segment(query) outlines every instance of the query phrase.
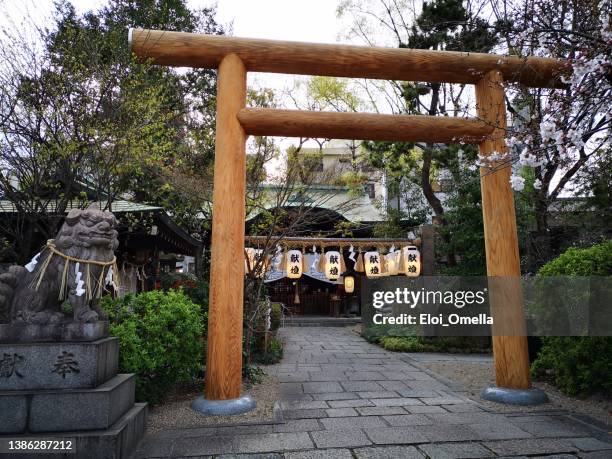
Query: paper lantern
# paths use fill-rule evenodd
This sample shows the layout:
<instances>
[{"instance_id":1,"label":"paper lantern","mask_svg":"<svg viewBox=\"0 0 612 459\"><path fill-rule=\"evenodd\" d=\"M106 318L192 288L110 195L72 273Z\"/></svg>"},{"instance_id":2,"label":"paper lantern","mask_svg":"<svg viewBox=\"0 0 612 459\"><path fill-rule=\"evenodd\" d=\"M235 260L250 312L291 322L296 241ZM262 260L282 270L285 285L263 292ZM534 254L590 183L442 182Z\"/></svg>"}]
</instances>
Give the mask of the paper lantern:
<instances>
[{"instance_id":1,"label":"paper lantern","mask_svg":"<svg viewBox=\"0 0 612 459\"><path fill-rule=\"evenodd\" d=\"M399 264L401 252L400 251L396 251L385 255L387 266L387 275L397 275L399 272Z\"/></svg>"},{"instance_id":2,"label":"paper lantern","mask_svg":"<svg viewBox=\"0 0 612 459\"><path fill-rule=\"evenodd\" d=\"M419 249L415 246L407 246L403 248L404 264L404 271L407 277L417 277L420 275L421 267L421 259Z\"/></svg>"},{"instance_id":3,"label":"paper lantern","mask_svg":"<svg viewBox=\"0 0 612 459\"><path fill-rule=\"evenodd\" d=\"M301 277L303 268L303 253L298 250L289 250L286 255L286 267L287 277L291 279L297 279Z\"/></svg>"},{"instance_id":4,"label":"paper lantern","mask_svg":"<svg viewBox=\"0 0 612 459\"><path fill-rule=\"evenodd\" d=\"M355 278L352 274L346 273L344 276L344 289L346 293L352 293L354 292L355 284Z\"/></svg>"},{"instance_id":5,"label":"paper lantern","mask_svg":"<svg viewBox=\"0 0 612 459\"><path fill-rule=\"evenodd\" d=\"M340 277L341 271L340 253L337 251L329 251L325 253L325 274L328 280L336 280Z\"/></svg>"},{"instance_id":6,"label":"paper lantern","mask_svg":"<svg viewBox=\"0 0 612 459\"><path fill-rule=\"evenodd\" d=\"M380 256L379 252L374 251L370 252L365 252L364 257L365 273L368 278L373 277L380 277L382 273L381 272L381 263Z\"/></svg>"}]
</instances>

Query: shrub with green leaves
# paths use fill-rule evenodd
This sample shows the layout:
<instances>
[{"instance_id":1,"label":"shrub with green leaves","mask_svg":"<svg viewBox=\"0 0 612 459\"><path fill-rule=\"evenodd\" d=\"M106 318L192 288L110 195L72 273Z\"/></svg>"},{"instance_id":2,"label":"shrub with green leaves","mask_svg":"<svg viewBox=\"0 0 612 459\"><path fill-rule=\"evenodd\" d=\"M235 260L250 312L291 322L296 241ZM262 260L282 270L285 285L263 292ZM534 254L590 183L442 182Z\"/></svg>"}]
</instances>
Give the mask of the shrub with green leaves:
<instances>
[{"instance_id":1,"label":"shrub with green leaves","mask_svg":"<svg viewBox=\"0 0 612 459\"><path fill-rule=\"evenodd\" d=\"M564 392L570 395L586 395L599 392L612 395L612 339L608 337L545 337L543 341L543 346L532 366L532 372L535 377L546 378L550 372L556 386Z\"/></svg>"},{"instance_id":2,"label":"shrub with green leaves","mask_svg":"<svg viewBox=\"0 0 612 459\"><path fill-rule=\"evenodd\" d=\"M571 395L585 395L598 392L612 394L612 337L573 337L542 337L542 348L532 366L532 374L537 378L552 377L555 384L563 391ZM571 248L541 268L538 274L542 276L612 276L612 241L608 241L585 249Z\"/></svg>"},{"instance_id":3,"label":"shrub with green leaves","mask_svg":"<svg viewBox=\"0 0 612 459\"><path fill-rule=\"evenodd\" d=\"M464 353L476 353L485 352L489 350L488 340L481 337L435 337L413 336L383 336L378 339L378 344L385 349L394 352L441 352Z\"/></svg>"},{"instance_id":4,"label":"shrub with green leaves","mask_svg":"<svg viewBox=\"0 0 612 459\"><path fill-rule=\"evenodd\" d=\"M586 248L570 248L558 257L542 266L537 273L542 276L608 276L612 275L612 241L608 241Z\"/></svg>"},{"instance_id":5,"label":"shrub with green leaves","mask_svg":"<svg viewBox=\"0 0 612 459\"><path fill-rule=\"evenodd\" d=\"M283 307L282 303L274 302L276 303L271 303L271 323L270 330L274 332L279 329L281 323L282 315L282 307Z\"/></svg>"},{"instance_id":6,"label":"shrub with green leaves","mask_svg":"<svg viewBox=\"0 0 612 459\"><path fill-rule=\"evenodd\" d=\"M488 352L490 349L490 344L488 339L484 337L435 337L417 336L418 327L400 327L388 325L375 325L364 328L360 335L369 342L377 344L387 350L397 352L439 352L472 353Z\"/></svg>"},{"instance_id":7,"label":"shrub with green leaves","mask_svg":"<svg viewBox=\"0 0 612 459\"><path fill-rule=\"evenodd\" d=\"M110 325L110 335L120 338L120 372L136 373L136 396L138 400L159 403L171 387L178 382L188 380L200 371L203 363L202 350L203 317L199 305L195 304L180 290L146 292L136 295L128 295L119 299L103 298L102 305L109 315Z\"/></svg>"},{"instance_id":8,"label":"shrub with green leaves","mask_svg":"<svg viewBox=\"0 0 612 459\"><path fill-rule=\"evenodd\" d=\"M432 352L438 350L433 346L423 343L417 336L407 337L385 336L380 338L379 343L384 349L395 352Z\"/></svg>"},{"instance_id":9,"label":"shrub with green leaves","mask_svg":"<svg viewBox=\"0 0 612 459\"><path fill-rule=\"evenodd\" d=\"M174 273L166 273L161 278L161 288L165 291L172 289L177 290L182 289L185 294L194 302L200 305L203 313L208 311L209 291L209 287L208 282L198 278L194 274Z\"/></svg>"},{"instance_id":10,"label":"shrub with green leaves","mask_svg":"<svg viewBox=\"0 0 612 459\"><path fill-rule=\"evenodd\" d=\"M281 341L275 338L271 338L268 343L267 350L262 350L261 352L254 355L254 360L256 363L268 365L272 364L277 363L282 359L283 351L283 347Z\"/></svg>"},{"instance_id":11,"label":"shrub with green leaves","mask_svg":"<svg viewBox=\"0 0 612 459\"><path fill-rule=\"evenodd\" d=\"M369 342L374 343L379 343L380 339L384 337L411 337L417 335L418 327L408 326L400 327L383 324L379 325L372 325L364 328L361 334L361 336Z\"/></svg>"}]
</instances>

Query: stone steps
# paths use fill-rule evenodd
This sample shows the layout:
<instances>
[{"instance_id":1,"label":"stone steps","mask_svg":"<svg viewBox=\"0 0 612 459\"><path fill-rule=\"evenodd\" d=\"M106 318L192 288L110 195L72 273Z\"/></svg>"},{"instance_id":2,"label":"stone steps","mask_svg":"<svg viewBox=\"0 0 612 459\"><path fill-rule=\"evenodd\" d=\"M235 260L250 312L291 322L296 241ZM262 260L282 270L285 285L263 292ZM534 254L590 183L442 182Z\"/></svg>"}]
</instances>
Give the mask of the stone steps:
<instances>
[{"instance_id":1,"label":"stone steps","mask_svg":"<svg viewBox=\"0 0 612 459\"><path fill-rule=\"evenodd\" d=\"M362 322L361 317L341 317L339 318L323 316L294 316L290 317L283 318L283 326L288 327L343 327L358 324Z\"/></svg>"},{"instance_id":2,"label":"stone steps","mask_svg":"<svg viewBox=\"0 0 612 459\"><path fill-rule=\"evenodd\" d=\"M0 392L0 413L10 413L13 418L13 422L3 422L0 428L0 432L5 433L23 434L27 432L34 433L61 432L75 430L98 430L108 428L134 405L135 379L134 374L119 374L97 387L89 389L18 391L10 391Z\"/></svg>"},{"instance_id":3,"label":"stone steps","mask_svg":"<svg viewBox=\"0 0 612 459\"><path fill-rule=\"evenodd\" d=\"M148 407L146 403L136 403L122 416L107 429L86 431L72 431L42 434L37 434L35 438L49 440L56 439L74 440L76 453L54 454L51 457L64 457L70 459L122 459L129 458L131 453L135 450L139 441L144 435L147 421ZM41 459L41 454L18 454L19 459ZM0 435L0 441L7 439L16 439L21 437ZM23 438L34 439L34 435L28 435Z\"/></svg>"}]
</instances>

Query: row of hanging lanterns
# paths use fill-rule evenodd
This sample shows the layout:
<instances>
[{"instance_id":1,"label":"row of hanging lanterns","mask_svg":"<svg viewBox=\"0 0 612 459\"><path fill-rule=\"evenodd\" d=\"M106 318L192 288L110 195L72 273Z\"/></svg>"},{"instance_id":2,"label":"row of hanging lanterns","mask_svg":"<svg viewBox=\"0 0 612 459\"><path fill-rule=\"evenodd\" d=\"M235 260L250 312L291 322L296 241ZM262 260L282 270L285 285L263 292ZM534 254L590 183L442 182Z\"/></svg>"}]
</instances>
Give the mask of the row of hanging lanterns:
<instances>
[{"instance_id":1,"label":"row of hanging lanterns","mask_svg":"<svg viewBox=\"0 0 612 459\"><path fill-rule=\"evenodd\" d=\"M421 259L419 249L415 246L407 246L397 251L393 251L385 255L377 251L372 251L364 253L364 271L367 277L381 277L393 275L404 274L409 277L416 277L420 275L421 265ZM355 270L359 272L359 261L357 261Z\"/></svg>"},{"instance_id":2,"label":"row of hanging lanterns","mask_svg":"<svg viewBox=\"0 0 612 459\"><path fill-rule=\"evenodd\" d=\"M351 258L354 262L354 272L364 272L368 278L372 278L403 274L409 277L416 277L420 275L421 265L420 252L416 246L410 245L397 250L393 247L388 254L384 255L377 251L368 251L354 259L354 253L351 245ZM319 271L324 273L327 279L335 281L344 275L345 279L345 290L350 294L354 288L354 277L347 281L345 260L340 251L331 250L321 254L315 262ZM288 250L282 255L279 267L284 268L289 279L298 279L307 271L305 250ZM250 273L257 277L263 277L268 270L272 256L262 260L263 250L253 248L245 248L245 272Z\"/></svg>"}]
</instances>

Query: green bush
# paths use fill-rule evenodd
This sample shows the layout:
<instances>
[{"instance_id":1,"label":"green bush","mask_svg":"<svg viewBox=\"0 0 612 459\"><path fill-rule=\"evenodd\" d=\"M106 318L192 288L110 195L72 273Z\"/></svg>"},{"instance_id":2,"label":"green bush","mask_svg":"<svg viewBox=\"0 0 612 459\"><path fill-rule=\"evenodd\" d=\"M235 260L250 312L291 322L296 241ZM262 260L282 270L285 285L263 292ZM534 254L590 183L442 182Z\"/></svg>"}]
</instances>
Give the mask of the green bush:
<instances>
[{"instance_id":1,"label":"green bush","mask_svg":"<svg viewBox=\"0 0 612 459\"><path fill-rule=\"evenodd\" d=\"M379 343L380 339L384 337L408 337L415 336L418 330L416 327L410 327L408 326L400 327L389 325L374 325L365 327L361 334L362 337L371 343Z\"/></svg>"},{"instance_id":2,"label":"green bush","mask_svg":"<svg viewBox=\"0 0 612 459\"><path fill-rule=\"evenodd\" d=\"M394 352L442 352L465 353L474 353L485 352L489 350L488 340L480 337L434 337L412 336L384 336L378 338L378 344L385 349Z\"/></svg>"},{"instance_id":3,"label":"green bush","mask_svg":"<svg viewBox=\"0 0 612 459\"><path fill-rule=\"evenodd\" d=\"M254 360L256 359L255 355L264 352L265 336L274 337L280 325L282 316L282 304L261 301L255 314L248 316L245 315L244 332L245 337L250 334L250 343L248 343L249 348ZM268 322L269 317L269 328L267 330ZM271 311L268 318L268 310ZM245 340L244 345L248 346Z\"/></svg>"},{"instance_id":4,"label":"green bush","mask_svg":"<svg viewBox=\"0 0 612 459\"><path fill-rule=\"evenodd\" d=\"M552 371L553 380L556 386L569 395L587 395L593 393L601 392L612 395L612 340L608 337L545 337L543 341L543 346L532 366L532 372L535 377L542 378L548 377L548 372Z\"/></svg>"},{"instance_id":5,"label":"green bush","mask_svg":"<svg viewBox=\"0 0 612 459\"><path fill-rule=\"evenodd\" d=\"M182 286L184 293L195 303L201 306L201 310L204 314L208 312L209 298L209 285L207 281L197 280L195 284L190 284Z\"/></svg>"},{"instance_id":6,"label":"green bush","mask_svg":"<svg viewBox=\"0 0 612 459\"><path fill-rule=\"evenodd\" d=\"M488 352L490 348L489 340L485 337L433 337L417 336L418 327L401 327L386 325L374 325L364 329L360 335L369 342L379 345L387 350L397 352L442 352L471 353Z\"/></svg>"},{"instance_id":7,"label":"green bush","mask_svg":"<svg viewBox=\"0 0 612 459\"><path fill-rule=\"evenodd\" d=\"M263 349L260 353L254 354L254 360L256 363L263 364L267 365L277 363L282 359L283 351L283 347L281 341L275 338L271 338L268 343L267 351Z\"/></svg>"},{"instance_id":8,"label":"green bush","mask_svg":"<svg viewBox=\"0 0 612 459\"><path fill-rule=\"evenodd\" d=\"M281 323L282 315L282 307L283 307L282 303L271 303L271 331L275 331L279 329Z\"/></svg>"},{"instance_id":9,"label":"green bush","mask_svg":"<svg viewBox=\"0 0 612 459\"><path fill-rule=\"evenodd\" d=\"M571 395L585 395L598 392L612 394L612 337L543 337L542 342L542 349L532 365L532 374L537 378L544 378L552 376L554 383L563 391ZM540 269L538 274L542 276L608 276L612 274L612 240L584 249L570 248L556 259L546 264Z\"/></svg>"},{"instance_id":10,"label":"green bush","mask_svg":"<svg viewBox=\"0 0 612 459\"><path fill-rule=\"evenodd\" d=\"M165 292L172 289L177 290L182 289L185 294L195 303L200 305L203 313L208 311L209 291L208 282L197 278L194 274L174 273L166 273L161 278L161 287Z\"/></svg>"},{"instance_id":11,"label":"green bush","mask_svg":"<svg viewBox=\"0 0 612 459\"><path fill-rule=\"evenodd\" d=\"M544 276L607 276L612 275L612 241L608 241L588 248L571 248L562 254L557 258L549 262L541 267L538 274Z\"/></svg>"},{"instance_id":12,"label":"green bush","mask_svg":"<svg viewBox=\"0 0 612 459\"><path fill-rule=\"evenodd\" d=\"M178 382L187 380L201 371L203 361L202 354L203 318L199 306L193 302L181 291L169 290L168 292L160 291L145 292L138 295L130 295L114 300L109 297L103 299L102 304L109 316L111 335L120 338L120 371L130 373L136 373L136 396L138 400L158 403L172 386Z\"/></svg>"},{"instance_id":13,"label":"green bush","mask_svg":"<svg viewBox=\"0 0 612 459\"><path fill-rule=\"evenodd\" d=\"M438 350L433 346L423 343L419 337L407 337L386 336L379 338L379 344L386 350L397 352L432 352Z\"/></svg>"},{"instance_id":14,"label":"green bush","mask_svg":"<svg viewBox=\"0 0 612 459\"><path fill-rule=\"evenodd\" d=\"M243 359L242 374L243 381L248 385L258 384L262 382L265 372L259 366L250 364L247 359Z\"/></svg>"}]
</instances>

